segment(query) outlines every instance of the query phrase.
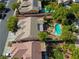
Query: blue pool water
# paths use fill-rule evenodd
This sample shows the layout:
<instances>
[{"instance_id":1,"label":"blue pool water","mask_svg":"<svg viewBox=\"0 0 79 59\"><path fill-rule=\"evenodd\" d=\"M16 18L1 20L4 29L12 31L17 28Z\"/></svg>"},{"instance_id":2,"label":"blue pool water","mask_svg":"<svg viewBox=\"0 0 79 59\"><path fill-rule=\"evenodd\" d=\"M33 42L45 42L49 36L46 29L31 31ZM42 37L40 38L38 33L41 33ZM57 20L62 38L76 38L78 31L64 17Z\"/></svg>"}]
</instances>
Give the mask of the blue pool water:
<instances>
[{"instance_id":1,"label":"blue pool water","mask_svg":"<svg viewBox=\"0 0 79 59\"><path fill-rule=\"evenodd\" d=\"M44 8L40 11L44 13L47 12L48 14L49 11Z\"/></svg>"},{"instance_id":2,"label":"blue pool water","mask_svg":"<svg viewBox=\"0 0 79 59\"><path fill-rule=\"evenodd\" d=\"M60 36L62 33L61 25L58 23L55 25L55 29L54 34L58 36Z\"/></svg>"},{"instance_id":3,"label":"blue pool water","mask_svg":"<svg viewBox=\"0 0 79 59\"><path fill-rule=\"evenodd\" d=\"M45 8L44 7L41 11L41 12L48 13L53 12L50 8L49 10Z\"/></svg>"}]
</instances>

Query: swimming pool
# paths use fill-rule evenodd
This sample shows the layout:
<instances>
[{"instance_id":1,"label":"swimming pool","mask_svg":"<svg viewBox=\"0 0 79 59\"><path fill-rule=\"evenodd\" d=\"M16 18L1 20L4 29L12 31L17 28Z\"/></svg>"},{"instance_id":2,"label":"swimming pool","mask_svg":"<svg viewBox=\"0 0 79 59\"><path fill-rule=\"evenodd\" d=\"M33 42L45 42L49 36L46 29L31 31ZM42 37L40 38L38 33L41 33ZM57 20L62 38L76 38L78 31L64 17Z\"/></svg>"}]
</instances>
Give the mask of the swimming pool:
<instances>
[{"instance_id":1,"label":"swimming pool","mask_svg":"<svg viewBox=\"0 0 79 59\"><path fill-rule=\"evenodd\" d=\"M62 33L62 31L61 24L57 23L56 22L54 33L54 35L60 36Z\"/></svg>"}]
</instances>

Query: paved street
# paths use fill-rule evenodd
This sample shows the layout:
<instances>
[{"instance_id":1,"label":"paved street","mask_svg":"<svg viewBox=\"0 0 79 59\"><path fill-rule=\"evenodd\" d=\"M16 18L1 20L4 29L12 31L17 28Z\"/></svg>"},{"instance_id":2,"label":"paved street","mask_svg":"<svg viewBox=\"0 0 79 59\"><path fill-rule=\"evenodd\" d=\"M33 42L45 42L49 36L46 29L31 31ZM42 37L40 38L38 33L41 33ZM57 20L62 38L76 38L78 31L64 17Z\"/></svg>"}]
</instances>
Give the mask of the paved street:
<instances>
[{"instance_id":1,"label":"paved street","mask_svg":"<svg viewBox=\"0 0 79 59\"><path fill-rule=\"evenodd\" d=\"M2 54L4 49L7 38L8 34L8 31L6 27L6 22L9 17L13 15L13 11L12 10L8 12L6 17L4 18L6 19L0 20L0 56ZM4 1L8 1L6 5L7 8L10 8L12 3L16 1L17 0L8 0L10 1L6 0Z\"/></svg>"}]
</instances>

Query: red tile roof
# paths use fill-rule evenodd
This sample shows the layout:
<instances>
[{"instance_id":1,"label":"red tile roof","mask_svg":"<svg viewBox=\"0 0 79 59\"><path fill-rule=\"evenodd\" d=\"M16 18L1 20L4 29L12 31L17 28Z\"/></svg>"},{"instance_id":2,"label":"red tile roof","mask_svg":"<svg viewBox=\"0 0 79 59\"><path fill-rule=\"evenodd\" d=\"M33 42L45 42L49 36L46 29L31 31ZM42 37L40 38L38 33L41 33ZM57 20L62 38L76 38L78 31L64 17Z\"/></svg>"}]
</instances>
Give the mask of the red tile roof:
<instances>
[{"instance_id":1,"label":"red tile roof","mask_svg":"<svg viewBox=\"0 0 79 59\"><path fill-rule=\"evenodd\" d=\"M12 50L15 48L16 48L13 52L11 56L12 57L18 57L20 59L23 57L23 59L42 59L41 53L42 51L41 50L41 46L40 42L36 41L27 41L29 42L20 43L16 43L12 44L12 48L11 46Z\"/></svg>"}]
</instances>

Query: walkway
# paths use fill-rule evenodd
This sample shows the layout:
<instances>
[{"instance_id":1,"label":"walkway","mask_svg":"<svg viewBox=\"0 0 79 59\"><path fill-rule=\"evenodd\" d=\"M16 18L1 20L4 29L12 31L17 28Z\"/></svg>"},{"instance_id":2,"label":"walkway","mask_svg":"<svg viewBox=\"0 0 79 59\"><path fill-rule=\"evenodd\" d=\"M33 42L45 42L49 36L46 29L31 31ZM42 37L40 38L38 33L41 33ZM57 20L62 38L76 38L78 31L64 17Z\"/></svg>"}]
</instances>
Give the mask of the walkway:
<instances>
[{"instance_id":1,"label":"walkway","mask_svg":"<svg viewBox=\"0 0 79 59\"><path fill-rule=\"evenodd\" d=\"M3 55L5 55L9 53L11 51L9 45L8 47L8 43L11 41L14 41L16 37L14 34L14 33L9 32L8 35L8 36L5 46L4 50Z\"/></svg>"}]
</instances>

